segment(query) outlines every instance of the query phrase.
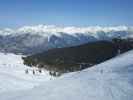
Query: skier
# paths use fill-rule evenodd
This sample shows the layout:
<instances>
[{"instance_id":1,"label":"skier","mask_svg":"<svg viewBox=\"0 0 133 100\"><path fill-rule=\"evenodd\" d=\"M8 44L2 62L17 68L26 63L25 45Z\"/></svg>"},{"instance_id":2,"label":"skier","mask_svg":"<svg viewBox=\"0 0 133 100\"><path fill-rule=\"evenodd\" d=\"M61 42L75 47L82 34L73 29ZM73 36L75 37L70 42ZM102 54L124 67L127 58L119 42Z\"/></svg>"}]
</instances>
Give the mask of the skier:
<instances>
[{"instance_id":1,"label":"skier","mask_svg":"<svg viewBox=\"0 0 133 100\"><path fill-rule=\"evenodd\" d=\"M35 71L33 69L33 75L35 75Z\"/></svg>"},{"instance_id":2,"label":"skier","mask_svg":"<svg viewBox=\"0 0 133 100\"><path fill-rule=\"evenodd\" d=\"M29 73L27 68L25 71L26 75L27 74Z\"/></svg>"},{"instance_id":3,"label":"skier","mask_svg":"<svg viewBox=\"0 0 133 100\"><path fill-rule=\"evenodd\" d=\"M43 70L39 69L39 73L42 73L42 71Z\"/></svg>"}]
</instances>

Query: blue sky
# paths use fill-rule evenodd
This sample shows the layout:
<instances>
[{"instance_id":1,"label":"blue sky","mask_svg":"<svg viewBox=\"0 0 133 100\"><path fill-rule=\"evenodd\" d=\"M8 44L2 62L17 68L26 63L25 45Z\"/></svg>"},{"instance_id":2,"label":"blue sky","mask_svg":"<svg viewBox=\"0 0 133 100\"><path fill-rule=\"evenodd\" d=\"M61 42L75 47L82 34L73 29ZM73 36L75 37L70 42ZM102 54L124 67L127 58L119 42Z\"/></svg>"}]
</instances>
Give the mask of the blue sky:
<instances>
[{"instance_id":1,"label":"blue sky","mask_svg":"<svg viewBox=\"0 0 133 100\"><path fill-rule=\"evenodd\" d=\"M133 25L133 0L0 0L0 27L20 27L26 25L31 25L46 24L50 25L69 26L92 26L99 25L106 26L125 25Z\"/></svg>"}]
</instances>

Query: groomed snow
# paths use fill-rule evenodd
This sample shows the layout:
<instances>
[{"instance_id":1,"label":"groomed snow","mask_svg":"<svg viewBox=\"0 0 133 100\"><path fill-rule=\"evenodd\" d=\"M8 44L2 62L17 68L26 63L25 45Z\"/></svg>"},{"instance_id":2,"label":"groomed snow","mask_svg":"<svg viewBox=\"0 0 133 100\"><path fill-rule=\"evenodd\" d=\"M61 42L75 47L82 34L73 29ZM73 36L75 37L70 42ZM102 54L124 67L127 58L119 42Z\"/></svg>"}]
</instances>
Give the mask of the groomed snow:
<instances>
[{"instance_id":1,"label":"groomed snow","mask_svg":"<svg viewBox=\"0 0 133 100\"><path fill-rule=\"evenodd\" d=\"M54 79L50 76L49 75L47 71L44 71L41 73L38 72L37 69L33 68L30 68L24 65L23 62L22 58L21 58L22 56L21 55L9 54L0 53L0 93L12 91L11 92L13 91L32 88L35 86L39 85L42 81L47 81L51 79ZM37 71L36 72L35 76L34 74L33 76L33 70ZM24 72L27 70L27 68L29 73L27 74ZM1 100L1 97L0 99Z\"/></svg>"},{"instance_id":2,"label":"groomed snow","mask_svg":"<svg viewBox=\"0 0 133 100\"><path fill-rule=\"evenodd\" d=\"M0 100L132 100L133 96L133 51L130 51L113 59L109 60L105 62L82 71L67 74L55 80L42 82L40 85L35 87L31 89L16 91L13 92L11 91L5 93L1 93L0 96ZM20 81L24 82L23 80ZM6 84L8 83L3 82Z\"/></svg>"}]
</instances>

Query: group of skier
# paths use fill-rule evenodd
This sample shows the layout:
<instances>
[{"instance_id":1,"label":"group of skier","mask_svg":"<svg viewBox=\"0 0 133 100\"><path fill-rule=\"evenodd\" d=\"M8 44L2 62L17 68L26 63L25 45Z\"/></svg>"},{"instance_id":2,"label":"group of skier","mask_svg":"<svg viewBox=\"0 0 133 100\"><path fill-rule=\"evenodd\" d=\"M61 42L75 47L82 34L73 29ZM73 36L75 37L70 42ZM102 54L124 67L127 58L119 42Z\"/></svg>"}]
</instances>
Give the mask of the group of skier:
<instances>
[{"instance_id":1,"label":"group of skier","mask_svg":"<svg viewBox=\"0 0 133 100\"><path fill-rule=\"evenodd\" d=\"M37 72L42 73L42 70L40 69L37 70L33 69L31 70L33 75L35 75ZM26 69L25 72L27 74L29 74L29 69Z\"/></svg>"}]
</instances>

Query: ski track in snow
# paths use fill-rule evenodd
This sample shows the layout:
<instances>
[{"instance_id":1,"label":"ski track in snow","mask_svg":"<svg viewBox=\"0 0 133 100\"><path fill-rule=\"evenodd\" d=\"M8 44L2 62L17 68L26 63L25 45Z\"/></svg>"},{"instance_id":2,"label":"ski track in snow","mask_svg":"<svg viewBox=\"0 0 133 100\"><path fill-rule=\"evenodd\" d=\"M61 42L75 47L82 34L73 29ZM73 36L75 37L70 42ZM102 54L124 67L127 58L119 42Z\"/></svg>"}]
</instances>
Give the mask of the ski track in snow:
<instances>
[{"instance_id":1,"label":"ski track in snow","mask_svg":"<svg viewBox=\"0 0 133 100\"><path fill-rule=\"evenodd\" d=\"M82 71L66 74L57 79L49 81L43 81L46 79L41 79L41 82L36 79L34 79L33 75L29 75L28 77L33 77L26 79L25 77L26 82L25 84L30 84L34 85L33 81L34 81L39 84L36 85L31 88L26 88L23 90L20 89L15 91L11 91L1 92L0 95L0 100L69 100L118 100L132 100L133 96L133 50L112 59L104 62ZM22 77L16 76L18 77L15 81L19 83L19 82L23 84L25 81L20 79L22 79ZM2 74L0 69L0 80L1 78L1 74L5 77L9 77L8 72L4 74ZM16 75L15 77L9 76L13 78L10 79L15 79ZM8 84L3 82L3 84L7 85ZM42 74L41 77L45 77ZM0 84L2 83L1 81Z\"/></svg>"}]
</instances>

